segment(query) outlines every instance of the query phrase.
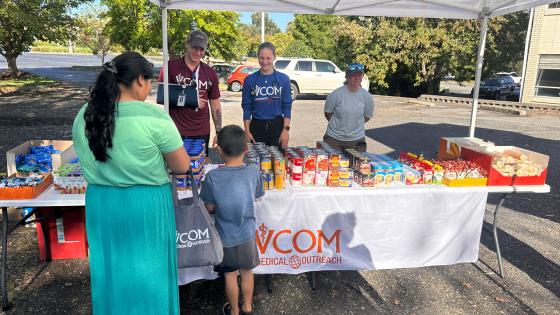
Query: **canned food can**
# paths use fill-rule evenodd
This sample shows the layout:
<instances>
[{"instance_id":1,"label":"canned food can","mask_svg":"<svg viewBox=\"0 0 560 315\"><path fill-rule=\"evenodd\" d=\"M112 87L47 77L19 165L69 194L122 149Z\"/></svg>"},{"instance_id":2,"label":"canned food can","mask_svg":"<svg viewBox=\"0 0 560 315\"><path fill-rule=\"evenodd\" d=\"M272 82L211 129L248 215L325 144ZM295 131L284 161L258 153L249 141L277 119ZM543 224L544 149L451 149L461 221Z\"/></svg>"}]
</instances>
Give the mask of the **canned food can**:
<instances>
[{"instance_id":1,"label":"canned food can","mask_svg":"<svg viewBox=\"0 0 560 315\"><path fill-rule=\"evenodd\" d=\"M325 154L327 153L318 153L316 157L316 169L322 171L328 171L329 167L329 160L328 155Z\"/></svg>"},{"instance_id":2,"label":"canned food can","mask_svg":"<svg viewBox=\"0 0 560 315\"><path fill-rule=\"evenodd\" d=\"M351 187L352 185L352 180L350 179L339 179L339 186L342 187Z\"/></svg>"},{"instance_id":3,"label":"canned food can","mask_svg":"<svg viewBox=\"0 0 560 315\"><path fill-rule=\"evenodd\" d=\"M315 176L315 186L327 186L328 175L328 171L316 171Z\"/></svg>"},{"instance_id":4,"label":"canned food can","mask_svg":"<svg viewBox=\"0 0 560 315\"><path fill-rule=\"evenodd\" d=\"M274 189L274 174L272 173L262 173L261 176L263 184L264 189L267 190Z\"/></svg>"},{"instance_id":5,"label":"canned food can","mask_svg":"<svg viewBox=\"0 0 560 315\"><path fill-rule=\"evenodd\" d=\"M266 159L262 159L260 164L261 168L261 171L264 173L271 172L272 170L272 162L270 159L264 158Z\"/></svg>"},{"instance_id":6,"label":"canned food can","mask_svg":"<svg viewBox=\"0 0 560 315\"><path fill-rule=\"evenodd\" d=\"M185 175L176 175L175 178L177 189L179 191L187 190L188 186L187 176Z\"/></svg>"},{"instance_id":7,"label":"canned food can","mask_svg":"<svg viewBox=\"0 0 560 315\"><path fill-rule=\"evenodd\" d=\"M285 179L284 175L276 175L274 176L275 180L275 189L280 190L285 188Z\"/></svg>"},{"instance_id":8,"label":"canned food can","mask_svg":"<svg viewBox=\"0 0 560 315\"><path fill-rule=\"evenodd\" d=\"M343 168L347 168L350 167L350 163L349 159L345 157L341 157L339 161L339 167Z\"/></svg>"},{"instance_id":9,"label":"canned food can","mask_svg":"<svg viewBox=\"0 0 560 315\"><path fill-rule=\"evenodd\" d=\"M351 170L346 169L348 170L339 170L339 179L347 179L352 180L353 175Z\"/></svg>"}]
</instances>

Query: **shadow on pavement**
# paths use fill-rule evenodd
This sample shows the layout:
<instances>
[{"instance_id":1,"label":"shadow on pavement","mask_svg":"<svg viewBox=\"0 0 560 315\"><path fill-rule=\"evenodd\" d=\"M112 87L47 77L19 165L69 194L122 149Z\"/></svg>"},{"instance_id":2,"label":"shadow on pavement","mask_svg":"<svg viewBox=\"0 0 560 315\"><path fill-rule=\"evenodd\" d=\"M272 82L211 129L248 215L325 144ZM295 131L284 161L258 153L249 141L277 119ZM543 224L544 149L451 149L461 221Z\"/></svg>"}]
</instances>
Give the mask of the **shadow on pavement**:
<instances>
[{"instance_id":1,"label":"shadow on pavement","mask_svg":"<svg viewBox=\"0 0 560 315\"><path fill-rule=\"evenodd\" d=\"M498 228L498 236L500 243L502 258L506 260L513 265L524 272L536 282L556 295L560 297L560 280L557 275L560 275L560 266L537 251L530 246L502 230ZM496 252L496 249L493 236L491 232L493 226L489 223L484 221L484 226L481 237L481 243L490 250ZM494 270L498 270L498 265L497 260L490 262L483 262Z\"/></svg>"},{"instance_id":2,"label":"shadow on pavement","mask_svg":"<svg viewBox=\"0 0 560 315\"><path fill-rule=\"evenodd\" d=\"M560 214L558 210L560 205L558 201L559 187L555 184L560 182L560 166L554 162L554 157L560 156L560 141L538 138L515 132L482 128L476 128L476 137L493 142L497 145L511 145L545 154L551 157L547 175L547 182L551 187L551 194L527 194L511 195L503 205L511 209L555 222L560 224ZM468 127L450 124L439 124L408 123L366 130L366 136L395 150L389 155L396 159L401 151L408 151L416 153L422 153L428 158L437 156L439 137L462 137L468 134ZM488 200L492 202L497 196L490 195Z\"/></svg>"}]
</instances>

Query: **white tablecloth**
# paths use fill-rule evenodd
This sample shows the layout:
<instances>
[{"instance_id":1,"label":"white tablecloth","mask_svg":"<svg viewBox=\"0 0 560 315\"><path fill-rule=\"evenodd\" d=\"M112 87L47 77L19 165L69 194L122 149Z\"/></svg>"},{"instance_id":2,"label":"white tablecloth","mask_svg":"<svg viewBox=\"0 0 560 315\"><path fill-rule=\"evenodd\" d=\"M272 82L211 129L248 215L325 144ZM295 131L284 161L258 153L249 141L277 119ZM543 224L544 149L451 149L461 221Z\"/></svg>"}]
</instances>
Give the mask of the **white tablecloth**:
<instances>
[{"instance_id":1,"label":"white tablecloth","mask_svg":"<svg viewBox=\"0 0 560 315\"><path fill-rule=\"evenodd\" d=\"M373 189L359 187L343 188L315 187L268 191L262 199L256 202L255 208L257 221L256 239L262 264L255 269L255 273L284 273L295 274L309 271L405 268L476 262L478 258L479 246L484 213L488 191L486 187L451 188L443 186L404 186ZM211 267L201 268L179 269L179 283L183 284L199 279L212 279L216 277Z\"/></svg>"}]
</instances>

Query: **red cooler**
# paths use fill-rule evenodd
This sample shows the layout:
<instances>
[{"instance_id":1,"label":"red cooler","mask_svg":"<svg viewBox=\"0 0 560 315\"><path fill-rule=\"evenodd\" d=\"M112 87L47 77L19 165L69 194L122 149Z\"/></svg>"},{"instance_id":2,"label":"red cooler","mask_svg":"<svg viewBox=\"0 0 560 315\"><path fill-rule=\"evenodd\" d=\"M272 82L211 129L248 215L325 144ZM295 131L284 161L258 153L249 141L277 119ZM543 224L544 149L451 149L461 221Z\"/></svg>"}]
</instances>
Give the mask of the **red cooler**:
<instances>
[{"instance_id":1,"label":"red cooler","mask_svg":"<svg viewBox=\"0 0 560 315\"><path fill-rule=\"evenodd\" d=\"M38 244L40 252L40 259L43 261L47 260L49 249L50 249L50 259L64 259L83 258L87 257L88 249L85 222L85 207L52 207L50 208L39 208L36 214L36 219L44 218L43 222L37 221L36 225L38 238ZM45 242L45 236L43 232L43 226L48 232L48 242Z\"/></svg>"}]
</instances>

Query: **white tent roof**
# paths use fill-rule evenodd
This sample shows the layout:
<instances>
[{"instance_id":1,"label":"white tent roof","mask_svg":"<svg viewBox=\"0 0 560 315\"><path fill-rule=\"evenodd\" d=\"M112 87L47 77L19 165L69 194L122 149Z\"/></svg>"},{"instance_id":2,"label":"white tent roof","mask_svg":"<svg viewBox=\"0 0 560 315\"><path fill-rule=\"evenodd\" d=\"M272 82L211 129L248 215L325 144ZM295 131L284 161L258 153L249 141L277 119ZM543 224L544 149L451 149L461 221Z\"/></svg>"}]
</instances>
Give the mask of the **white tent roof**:
<instances>
[{"instance_id":1,"label":"white tent roof","mask_svg":"<svg viewBox=\"0 0 560 315\"><path fill-rule=\"evenodd\" d=\"M555 0L434 0L162 0L168 9L189 9L220 10L242 12L282 12L306 14L327 14L365 16L419 17L436 18L475 19L482 15L497 16L528 9L537 6L555 2ZM149 0L155 4L160 5L160 0Z\"/></svg>"}]
</instances>

